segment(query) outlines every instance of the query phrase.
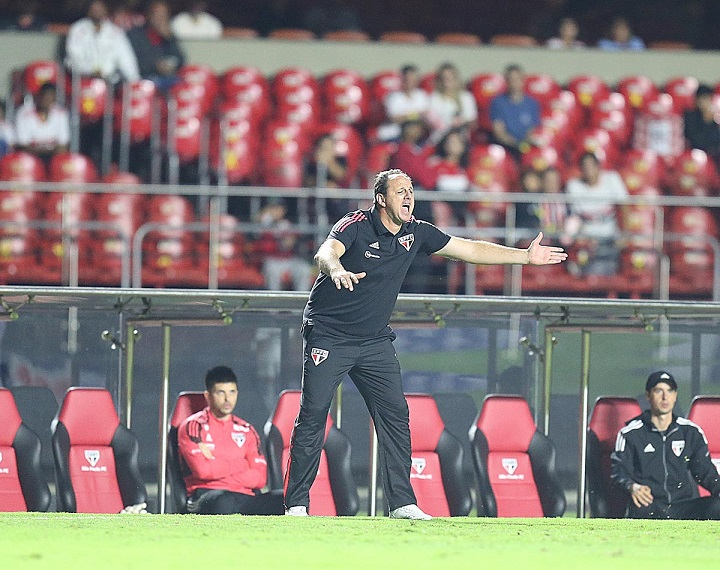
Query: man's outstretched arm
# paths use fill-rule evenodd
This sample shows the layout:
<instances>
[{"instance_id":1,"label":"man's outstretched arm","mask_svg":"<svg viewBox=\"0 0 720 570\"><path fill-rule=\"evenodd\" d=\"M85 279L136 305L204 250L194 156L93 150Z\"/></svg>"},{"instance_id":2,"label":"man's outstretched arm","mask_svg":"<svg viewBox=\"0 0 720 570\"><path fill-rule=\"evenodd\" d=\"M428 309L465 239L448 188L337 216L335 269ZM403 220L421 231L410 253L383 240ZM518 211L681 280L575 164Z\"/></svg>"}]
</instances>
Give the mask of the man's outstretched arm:
<instances>
[{"instance_id":1,"label":"man's outstretched arm","mask_svg":"<svg viewBox=\"0 0 720 570\"><path fill-rule=\"evenodd\" d=\"M472 240L453 236L443 248L436 252L439 255L468 263L488 265L493 264L519 264L544 265L561 263L567 259L567 255L562 248L558 247L540 245L543 235L541 231L527 249L522 249L504 246L480 240Z\"/></svg>"},{"instance_id":2,"label":"man's outstretched arm","mask_svg":"<svg viewBox=\"0 0 720 570\"><path fill-rule=\"evenodd\" d=\"M314 257L315 262L321 271L331 278L337 289L346 288L352 291L354 284L358 284L359 280L366 276L366 272L354 273L346 270L342 264L340 259L345 252L345 247L343 243L338 240L329 237L320 247Z\"/></svg>"}]
</instances>

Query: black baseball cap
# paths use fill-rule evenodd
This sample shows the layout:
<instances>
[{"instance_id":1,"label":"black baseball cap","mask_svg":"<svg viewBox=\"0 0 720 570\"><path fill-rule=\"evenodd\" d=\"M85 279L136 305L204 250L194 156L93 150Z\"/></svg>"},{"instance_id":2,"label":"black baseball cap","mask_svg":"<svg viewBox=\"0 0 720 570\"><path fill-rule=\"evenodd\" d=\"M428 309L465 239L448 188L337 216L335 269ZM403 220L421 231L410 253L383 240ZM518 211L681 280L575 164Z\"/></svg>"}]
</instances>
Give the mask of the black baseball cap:
<instances>
[{"instance_id":1,"label":"black baseball cap","mask_svg":"<svg viewBox=\"0 0 720 570\"><path fill-rule=\"evenodd\" d=\"M663 371L658 371L651 373L647 380L645 389L647 393L654 388L657 384L663 382L669 385L673 391L677 391L677 384L674 378L670 373Z\"/></svg>"}]
</instances>

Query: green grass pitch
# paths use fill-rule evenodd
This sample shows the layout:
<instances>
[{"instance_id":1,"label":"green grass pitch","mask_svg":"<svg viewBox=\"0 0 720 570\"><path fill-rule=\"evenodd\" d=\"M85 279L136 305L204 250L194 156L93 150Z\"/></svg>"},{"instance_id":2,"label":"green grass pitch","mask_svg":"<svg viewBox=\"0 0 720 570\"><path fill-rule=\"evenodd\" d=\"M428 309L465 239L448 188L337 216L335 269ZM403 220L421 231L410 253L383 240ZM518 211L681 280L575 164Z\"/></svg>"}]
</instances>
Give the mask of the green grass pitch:
<instances>
[{"instance_id":1,"label":"green grass pitch","mask_svg":"<svg viewBox=\"0 0 720 570\"><path fill-rule=\"evenodd\" d=\"M710 521L641 521L586 519L495 519L461 518L416 522L364 517L338 518L314 517L309 518L170 515L82 515L59 513L0 513L0 568L9 570L40 569L46 570L165 569L205 568L213 570L232 569L367 569L404 568L411 570L430 568L455 569L531 570L550 569L711 569L720 562L720 523Z\"/></svg>"}]
</instances>

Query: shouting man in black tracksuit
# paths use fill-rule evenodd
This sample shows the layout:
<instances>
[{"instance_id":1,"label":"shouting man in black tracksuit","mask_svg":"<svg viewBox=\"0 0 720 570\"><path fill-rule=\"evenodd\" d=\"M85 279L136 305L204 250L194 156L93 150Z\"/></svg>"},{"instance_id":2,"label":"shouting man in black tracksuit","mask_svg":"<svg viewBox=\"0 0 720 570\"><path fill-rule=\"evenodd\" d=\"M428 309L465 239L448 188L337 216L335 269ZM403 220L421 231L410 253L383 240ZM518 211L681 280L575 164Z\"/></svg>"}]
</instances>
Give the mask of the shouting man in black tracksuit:
<instances>
[{"instance_id":1,"label":"shouting man in black tracksuit","mask_svg":"<svg viewBox=\"0 0 720 570\"><path fill-rule=\"evenodd\" d=\"M646 395L651 408L627 423L618 434L615 450L611 457L612 463L611 477L629 496L627 517L634 518L720 520L720 475L710 459L706 437L701 428L690 421L672 413L677 399L677 384L671 374L660 370L650 375L646 384ZM698 483L711 493L710 497L699 497Z\"/></svg>"},{"instance_id":2,"label":"shouting man in black tracksuit","mask_svg":"<svg viewBox=\"0 0 720 570\"><path fill-rule=\"evenodd\" d=\"M311 291L303 322L304 355L301 406L292 437L285 500L288 515L308 516L309 491L317 473L323 444L327 414L336 388L347 373L358 388L369 410L378 436L379 457L385 494L391 518L426 520L432 518L419 509L410 481L411 454L408 407L403 393L400 368L392 343L395 336L388 323L404 278L415 255L434 254L475 264L525 264L542 265L560 263L567 257L561 248L541 246L542 233L525 250L450 236L431 224L413 218L414 198L412 180L399 169L380 172L375 179L373 208L349 213L335 225L315 256L321 272Z\"/></svg>"}]
</instances>

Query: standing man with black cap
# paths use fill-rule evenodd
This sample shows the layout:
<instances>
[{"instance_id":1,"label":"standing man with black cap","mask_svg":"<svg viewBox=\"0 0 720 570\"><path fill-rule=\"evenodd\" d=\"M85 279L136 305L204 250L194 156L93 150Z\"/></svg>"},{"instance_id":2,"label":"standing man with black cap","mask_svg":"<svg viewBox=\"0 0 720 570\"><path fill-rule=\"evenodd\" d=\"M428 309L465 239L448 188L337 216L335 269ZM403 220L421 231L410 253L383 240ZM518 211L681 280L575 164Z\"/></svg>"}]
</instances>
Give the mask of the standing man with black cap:
<instances>
[{"instance_id":1,"label":"standing man with black cap","mask_svg":"<svg viewBox=\"0 0 720 570\"><path fill-rule=\"evenodd\" d=\"M618 434L615 450L611 457L612 463L611 477L629 496L627 517L634 518L720 520L720 475L710 459L706 437L701 428L687 419L672 414L677 398L677 383L670 373L659 371L649 375L645 389L650 409L630 421ZM711 493L710 497L699 498L698 483Z\"/></svg>"}]
</instances>

